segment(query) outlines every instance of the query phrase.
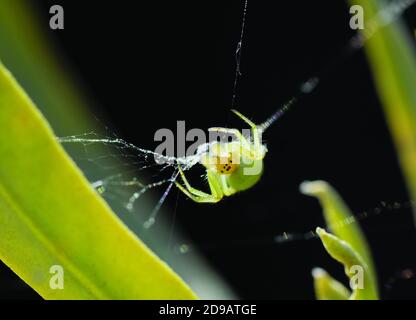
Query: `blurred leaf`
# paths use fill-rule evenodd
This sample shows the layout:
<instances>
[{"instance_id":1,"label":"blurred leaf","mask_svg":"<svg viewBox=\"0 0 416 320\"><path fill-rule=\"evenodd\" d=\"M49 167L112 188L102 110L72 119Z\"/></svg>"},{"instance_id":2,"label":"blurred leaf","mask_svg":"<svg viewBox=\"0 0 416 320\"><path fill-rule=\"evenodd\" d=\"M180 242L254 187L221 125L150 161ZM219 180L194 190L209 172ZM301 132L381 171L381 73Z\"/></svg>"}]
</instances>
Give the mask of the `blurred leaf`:
<instances>
[{"instance_id":1,"label":"blurred leaf","mask_svg":"<svg viewBox=\"0 0 416 320\"><path fill-rule=\"evenodd\" d=\"M320 268L314 268L312 271L312 275L314 279L314 286L317 300L348 300L351 294L351 293L344 285L333 278L324 270Z\"/></svg>"},{"instance_id":2,"label":"blurred leaf","mask_svg":"<svg viewBox=\"0 0 416 320\"><path fill-rule=\"evenodd\" d=\"M337 237L349 243L354 250L361 256L374 274L374 267L370 250L364 235L359 224L350 210L338 193L326 181L314 181L312 182L306 182L302 183L300 188L302 193L308 195L317 197L321 204L327 228L331 230Z\"/></svg>"},{"instance_id":3,"label":"blurred leaf","mask_svg":"<svg viewBox=\"0 0 416 320\"><path fill-rule=\"evenodd\" d=\"M49 28L48 11L42 20L37 18L37 6L27 0L2 0L0 10L0 58L26 90L45 116L57 131L59 136L88 132L96 129L96 121L88 114L91 104L82 90L82 82L71 69L67 68L65 55L50 41L54 32Z\"/></svg>"},{"instance_id":4,"label":"blurred leaf","mask_svg":"<svg viewBox=\"0 0 416 320\"><path fill-rule=\"evenodd\" d=\"M362 257L346 242L318 227L316 231L319 236L327 252L336 260L344 265L345 272L351 281L355 273L352 272L353 268L357 266L362 268L363 272L363 287L361 288L353 287L353 292L349 299L352 300L374 300L378 299L377 291L373 276L367 265Z\"/></svg>"},{"instance_id":5,"label":"blurred leaf","mask_svg":"<svg viewBox=\"0 0 416 320\"><path fill-rule=\"evenodd\" d=\"M301 184L300 189L302 193L313 196L318 198L323 208L323 213L327 226L338 238L347 243L365 264L368 272L367 276L369 281L375 292L375 296L377 296L377 278L373 261L369 247L364 235L358 223L350 210L338 193L325 181L314 181L312 182L305 182Z\"/></svg>"},{"instance_id":6,"label":"blurred leaf","mask_svg":"<svg viewBox=\"0 0 416 320\"><path fill-rule=\"evenodd\" d=\"M365 45L366 52L368 56L376 87L384 107L387 120L395 142L401 166L403 170L412 199L416 200L416 84L416 53L411 33L406 30L400 17L396 22L386 25L373 35ZM386 2L378 0L350 0L351 4L361 5L364 9L366 21L374 18L375 14L386 6ZM414 210L415 222L416 220L416 211ZM395 1L399 3L404 1Z\"/></svg>"},{"instance_id":7,"label":"blurred leaf","mask_svg":"<svg viewBox=\"0 0 416 320\"><path fill-rule=\"evenodd\" d=\"M18 275L46 299L190 299L196 297L193 293L172 270L162 262L131 232L125 227L96 193L57 142L49 126L17 83L1 63L0 66L0 258ZM50 289L50 268L54 265L61 265L64 269L64 290Z\"/></svg>"}]
</instances>

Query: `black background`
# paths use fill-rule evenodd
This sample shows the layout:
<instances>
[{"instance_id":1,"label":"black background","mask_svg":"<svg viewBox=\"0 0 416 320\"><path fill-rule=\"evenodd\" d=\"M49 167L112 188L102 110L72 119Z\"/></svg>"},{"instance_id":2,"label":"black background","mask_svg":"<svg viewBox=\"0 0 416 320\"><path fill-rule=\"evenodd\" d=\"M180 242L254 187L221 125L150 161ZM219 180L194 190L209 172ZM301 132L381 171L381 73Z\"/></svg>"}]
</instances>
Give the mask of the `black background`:
<instances>
[{"instance_id":1,"label":"black background","mask_svg":"<svg viewBox=\"0 0 416 320\"><path fill-rule=\"evenodd\" d=\"M322 266L338 279L346 281L342 267L329 257L318 240L298 241L276 244L272 239L283 232L305 232L324 225L320 207L316 200L298 193L298 185L305 180L323 179L330 182L338 190L355 213L377 209L381 201L405 203L408 198L391 139L363 52L359 52L339 65L323 80L317 90L266 132L265 137L269 150L265 162L265 175L254 188L213 205L197 204L180 195L177 203L176 190L172 192L165 205L168 212L176 209L178 224L240 297L256 299L314 299L311 271L314 266ZM154 1L148 2L118 1L38 1L32 5L44 20L44 30L54 40L99 106L92 112L126 140L144 148L155 149L153 134L159 128L176 129L176 120L185 120L188 129L216 126L244 128L244 124L230 112L235 68L235 50L240 34L243 1ZM349 18L347 5L341 1L249 1L241 65L242 74L237 91L237 109L257 123L261 122L296 92L300 83L317 73L335 56L353 34L348 26ZM361 221L373 251L383 298L416 298L415 280L397 281L390 290L386 286L393 276L402 270L416 267L416 256L413 249L416 242L411 210L403 208L393 211L384 210L379 214ZM0 298L38 298L36 294L6 268L1 267ZM49 6L60 3L65 8L65 30L53 31L49 29ZM190 179L198 181L199 171Z\"/></svg>"}]
</instances>

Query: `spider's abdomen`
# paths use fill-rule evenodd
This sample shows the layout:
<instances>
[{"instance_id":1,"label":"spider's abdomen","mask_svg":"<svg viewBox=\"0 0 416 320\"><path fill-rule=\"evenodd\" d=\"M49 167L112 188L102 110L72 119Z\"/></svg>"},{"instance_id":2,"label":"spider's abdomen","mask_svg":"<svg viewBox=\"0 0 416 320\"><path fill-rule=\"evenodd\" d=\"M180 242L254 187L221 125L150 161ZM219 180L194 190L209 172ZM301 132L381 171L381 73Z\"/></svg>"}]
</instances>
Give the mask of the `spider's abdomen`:
<instances>
[{"instance_id":1,"label":"spider's abdomen","mask_svg":"<svg viewBox=\"0 0 416 320\"><path fill-rule=\"evenodd\" d=\"M242 161L234 172L226 178L228 185L232 188L237 191L243 191L250 188L257 183L260 179L263 172L263 160L253 160L242 157Z\"/></svg>"}]
</instances>

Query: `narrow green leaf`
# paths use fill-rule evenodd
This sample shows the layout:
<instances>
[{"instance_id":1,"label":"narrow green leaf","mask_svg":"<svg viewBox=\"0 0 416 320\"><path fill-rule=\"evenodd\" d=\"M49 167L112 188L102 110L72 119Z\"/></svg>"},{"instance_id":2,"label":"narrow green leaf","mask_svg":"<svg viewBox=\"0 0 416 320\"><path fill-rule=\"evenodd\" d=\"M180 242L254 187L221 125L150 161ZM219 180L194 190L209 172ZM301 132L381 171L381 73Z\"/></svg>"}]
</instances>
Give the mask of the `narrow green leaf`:
<instances>
[{"instance_id":1,"label":"narrow green leaf","mask_svg":"<svg viewBox=\"0 0 416 320\"><path fill-rule=\"evenodd\" d=\"M172 270L155 256L137 237L124 226L89 184L58 143L46 122L30 100L6 69L0 63L0 259L33 288L45 298L54 299L188 299L195 298L194 294ZM62 266L64 271L64 289L52 289L50 285L51 274L49 269L55 265Z\"/></svg>"},{"instance_id":2,"label":"narrow green leaf","mask_svg":"<svg viewBox=\"0 0 416 320\"><path fill-rule=\"evenodd\" d=\"M353 300L374 300L378 299L377 289L375 284L374 279L368 266L360 255L346 242L318 227L316 231L319 236L327 252L336 260L344 265L345 272L351 282L358 273L355 273L355 268L361 268L358 270L362 270L363 280L362 287L356 286L352 286L353 292L349 299Z\"/></svg>"},{"instance_id":3,"label":"narrow green leaf","mask_svg":"<svg viewBox=\"0 0 416 320\"><path fill-rule=\"evenodd\" d=\"M416 88L416 52L411 32L405 30L402 20L399 16L397 21L383 27L370 38L365 46L376 87L384 107L386 118L395 142L401 166L405 176L412 199L416 199ZM350 0L351 4L361 5L364 9L366 23L375 17L376 13L386 6L387 1L373 0ZM416 220L416 210L414 210L415 222Z\"/></svg>"},{"instance_id":4,"label":"narrow green leaf","mask_svg":"<svg viewBox=\"0 0 416 320\"><path fill-rule=\"evenodd\" d=\"M363 232L351 211L341 197L331 185L324 181L314 181L312 182L305 182L301 184L300 189L302 193L312 196L317 197L323 208L323 213L327 226L336 236L347 244L360 258L366 266L367 273L366 278L368 280L375 292L374 295L377 296L377 277L370 249Z\"/></svg>"},{"instance_id":5,"label":"narrow green leaf","mask_svg":"<svg viewBox=\"0 0 416 320\"><path fill-rule=\"evenodd\" d=\"M324 181L315 181L311 182L303 182L300 187L301 192L307 195L314 196L318 198L321 204L327 228L331 230L336 236L345 241L362 257L371 270L371 273L375 275L375 269L369 246L359 224L355 218L351 211L341 197L331 185Z\"/></svg>"},{"instance_id":6,"label":"narrow green leaf","mask_svg":"<svg viewBox=\"0 0 416 320\"><path fill-rule=\"evenodd\" d=\"M314 286L317 300L348 300L351 294L351 293L344 285L333 278L324 270L320 268L314 268L312 271L312 275L314 279Z\"/></svg>"}]
</instances>

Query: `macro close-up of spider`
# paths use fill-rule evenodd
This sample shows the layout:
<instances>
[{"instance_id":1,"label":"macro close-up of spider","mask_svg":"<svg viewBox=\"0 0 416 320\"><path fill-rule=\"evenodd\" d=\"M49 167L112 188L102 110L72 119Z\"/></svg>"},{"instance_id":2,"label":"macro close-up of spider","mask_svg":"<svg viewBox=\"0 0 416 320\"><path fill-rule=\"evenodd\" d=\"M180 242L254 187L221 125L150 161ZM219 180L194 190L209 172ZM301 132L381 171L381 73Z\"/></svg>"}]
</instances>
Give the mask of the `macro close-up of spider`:
<instances>
[{"instance_id":1,"label":"macro close-up of spider","mask_svg":"<svg viewBox=\"0 0 416 320\"><path fill-rule=\"evenodd\" d=\"M25 0L0 0L0 300L153 300L139 307L141 317L253 316L279 307L268 300L374 300L416 300L416 257L410 249L416 241L416 8L416 0L366 0L295 2L236 0L224 2L144 2L134 11L128 2Z\"/></svg>"},{"instance_id":2,"label":"macro close-up of spider","mask_svg":"<svg viewBox=\"0 0 416 320\"><path fill-rule=\"evenodd\" d=\"M178 168L181 177L185 186L184 188L179 182L175 182L177 187L190 198L196 202L207 203L214 203L220 201L225 196L231 196L237 192L247 190L257 183L260 178L263 171L263 158L265 157L267 150L266 146L261 143L262 129L257 127L255 124L236 110L231 110L241 119L251 127L251 138L246 138L241 132L236 129L218 128L210 128L209 131L213 132L229 134L235 136L237 140L233 142L215 142L207 146L203 144L202 148L208 148L207 152L201 154L200 162L207 170L206 177L210 190L210 194L201 191L191 187L180 166Z\"/></svg>"}]
</instances>

